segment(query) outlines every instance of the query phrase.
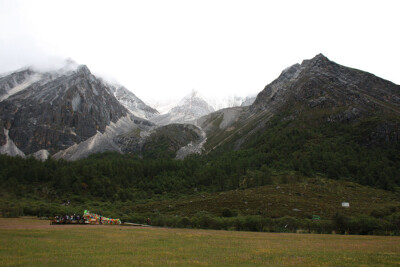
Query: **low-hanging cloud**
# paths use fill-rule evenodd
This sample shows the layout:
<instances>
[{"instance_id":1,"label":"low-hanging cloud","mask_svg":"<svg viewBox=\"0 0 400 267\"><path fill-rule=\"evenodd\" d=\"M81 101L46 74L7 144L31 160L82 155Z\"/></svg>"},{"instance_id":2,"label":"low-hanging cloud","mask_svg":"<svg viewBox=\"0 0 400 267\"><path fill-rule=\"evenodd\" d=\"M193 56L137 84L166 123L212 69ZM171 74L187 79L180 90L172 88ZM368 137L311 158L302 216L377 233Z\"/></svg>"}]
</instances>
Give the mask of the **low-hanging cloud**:
<instances>
[{"instance_id":1,"label":"low-hanging cloud","mask_svg":"<svg viewBox=\"0 0 400 267\"><path fill-rule=\"evenodd\" d=\"M92 72L108 78L113 77L143 99L181 97L194 89L208 95L222 96L255 94L280 74L284 68L320 53L342 64L368 71L400 84L397 68L400 57L400 37L397 33L400 21L398 1L386 1L380 4L373 1L346 1L324 2L313 0L304 2L296 1L163 1L61 1L40 0L34 1L2 0L0 6L0 73L31 65L44 70L55 68L67 57L89 67Z\"/></svg>"}]
</instances>

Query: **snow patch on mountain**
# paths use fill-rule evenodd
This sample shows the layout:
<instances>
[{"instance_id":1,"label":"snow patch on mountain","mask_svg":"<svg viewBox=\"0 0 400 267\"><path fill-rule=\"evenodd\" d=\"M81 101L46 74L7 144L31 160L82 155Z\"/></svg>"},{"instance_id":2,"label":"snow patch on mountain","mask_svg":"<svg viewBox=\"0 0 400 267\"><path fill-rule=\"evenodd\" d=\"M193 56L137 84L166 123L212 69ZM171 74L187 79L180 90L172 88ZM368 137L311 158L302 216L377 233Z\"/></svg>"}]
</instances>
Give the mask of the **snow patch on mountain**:
<instances>
[{"instance_id":1,"label":"snow patch on mountain","mask_svg":"<svg viewBox=\"0 0 400 267\"><path fill-rule=\"evenodd\" d=\"M223 97L204 97L205 100L212 106L213 106L214 110L219 110L225 108L240 106L242 103L244 99L243 97L235 95L227 95Z\"/></svg>"},{"instance_id":2,"label":"snow patch on mountain","mask_svg":"<svg viewBox=\"0 0 400 267\"><path fill-rule=\"evenodd\" d=\"M219 126L221 130L227 128L237 121L239 116L242 111L242 108L227 108L220 111L223 113L223 119Z\"/></svg>"},{"instance_id":3,"label":"snow patch on mountain","mask_svg":"<svg viewBox=\"0 0 400 267\"><path fill-rule=\"evenodd\" d=\"M76 94L73 98L71 102L72 108L74 112L78 111L79 109L79 107L81 103L81 98L79 94Z\"/></svg>"},{"instance_id":4,"label":"snow patch on mountain","mask_svg":"<svg viewBox=\"0 0 400 267\"><path fill-rule=\"evenodd\" d=\"M18 156L25 157L25 155L15 144L9 137L9 130L4 128L4 134L6 137L6 144L0 147L0 154L6 154L12 156Z\"/></svg>"},{"instance_id":5,"label":"snow patch on mountain","mask_svg":"<svg viewBox=\"0 0 400 267\"><path fill-rule=\"evenodd\" d=\"M155 109L161 114L159 115L163 115L167 113L173 108L179 104L180 99L162 99L160 100L153 100L149 102L150 106L151 106Z\"/></svg>"}]
</instances>

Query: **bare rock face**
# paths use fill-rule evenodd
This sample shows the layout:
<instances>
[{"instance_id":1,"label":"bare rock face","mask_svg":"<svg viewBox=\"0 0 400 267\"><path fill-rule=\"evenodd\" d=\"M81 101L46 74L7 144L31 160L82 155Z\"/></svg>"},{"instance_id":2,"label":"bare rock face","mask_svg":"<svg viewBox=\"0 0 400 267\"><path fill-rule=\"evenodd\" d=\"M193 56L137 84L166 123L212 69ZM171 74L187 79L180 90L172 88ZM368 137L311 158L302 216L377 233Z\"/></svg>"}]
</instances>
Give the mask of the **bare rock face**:
<instances>
[{"instance_id":1,"label":"bare rock face","mask_svg":"<svg viewBox=\"0 0 400 267\"><path fill-rule=\"evenodd\" d=\"M1 100L7 97L9 93L12 89L22 85L27 82L30 81L33 76L34 72L34 71L30 69L26 69L21 71L11 74L13 75L9 75L0 78L0 100Z\"/></svg>"},{"instance_id":2,"label":"bare rock face","mask_svg":"<svg viewBox=\"0 0 400 267\"><path fill-rule=\"evenodd\" d=\"M4 132L5 129L3 121L0 118L0 147L5 145L6 143L6 136Z\"/></svg>"},{"instance_id":3,"label":"bare rock face","mask_svg":"<svg viewBox=\"0 0 400 267\"><path fill-rule=\"evenodd\" d=\"M383 122L377 126L371 134L368 140L367 145L370 146L378 146L383 143L391 145L393 145L400 142L400 122L395 123L389 122Z\"/></svg>"},{"instance_id":4,"label":"bare rock face","mask_svg":"<svg viewBox=\"0 0 400 267\"><path fill-rule=\"evenodd\" d=\"M6 97L0 103L0 118L4 128L9 129L9 136L18 148L26 154L31 154L43 149L47 150L53 153L83 141L99 132L104 132L107 125L125 116L128 112L110 93L106 84L92 75L86 66L82 65L76 69L63 73L40 73L29 70L18 72L2 78L0 91L5 92ZM0 134L0 143L5 142ZM21 87L15 90L16 85Z\"/></svg>"},{"instance_id":5,"label":"bare rock face","mask_svg":"<svg viewBox=\"0 0 400 267\"><path fill-rule=\"evenodd\" d=\"M272 105L275 106L282 103L282 102L286 101L285 95L287 94L290 89L288 85L296 79L301 71L301 66L298 64L296 64L284 70L278 78L268 85L258 94L254 103L250 106L250 110L254 112L254 113L266 109L270 109Z\"/></svg>"}]
</instances>

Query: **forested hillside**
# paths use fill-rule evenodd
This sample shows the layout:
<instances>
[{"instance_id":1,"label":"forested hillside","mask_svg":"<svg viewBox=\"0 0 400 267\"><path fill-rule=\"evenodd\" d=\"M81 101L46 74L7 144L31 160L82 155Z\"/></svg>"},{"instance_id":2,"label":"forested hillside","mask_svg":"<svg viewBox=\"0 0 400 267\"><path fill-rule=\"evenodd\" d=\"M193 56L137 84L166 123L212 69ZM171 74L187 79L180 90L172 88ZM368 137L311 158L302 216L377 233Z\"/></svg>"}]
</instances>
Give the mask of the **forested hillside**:
<instances>
[{"instance_id":1,"label":"forested hillside","mask_svg":"<svg viewBox=\"0 0 400 267\"><path fill-rule=\"evenodd\" d=\"M194 190L212 192L254 187L273 183L273 177L291 173L297 173L307 177L320 176L335 179L350 181L395 192L400 183L400 149L398 143L391 143L383 137L370 139L370 133L382 124L382 120L373 118L353 124L320 122L317 115L311 120L289 120L282 114L270 120L267 130L260 133L250 141L244 144L242 149L235 151L225 151L221 148L206 155L193 155L182 160L175 160L171 158L139 158L135 156L112 153L98 154L82 160L72 162L52 159L42 162L32 158L24 159L0 155L0 175L3 192L20 196L32 194L51 199L63 198L74 195L84 198L99 198L107 201L150 198L158 194L191 194ZM326 118L325 113L319 118Z\"/></svg>"}]
</instances>

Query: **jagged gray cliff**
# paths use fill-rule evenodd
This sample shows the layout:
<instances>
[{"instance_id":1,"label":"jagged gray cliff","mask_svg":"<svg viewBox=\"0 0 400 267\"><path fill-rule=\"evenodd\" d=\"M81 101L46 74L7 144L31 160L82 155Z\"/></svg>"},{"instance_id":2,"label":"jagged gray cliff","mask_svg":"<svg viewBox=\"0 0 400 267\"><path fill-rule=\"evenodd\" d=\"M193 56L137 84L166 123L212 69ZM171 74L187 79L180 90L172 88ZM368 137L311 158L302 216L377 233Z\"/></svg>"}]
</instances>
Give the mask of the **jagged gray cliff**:
<instances>
[{"instance_id":1,"label":"jagged gray cliff","mask_svg":"<svg viewBox=\"0 0 400 267\"><path fill-rule=\"evenodd\" d=\"M49 154L53 154L79 144L95 136L107 134L107 127L118 125L122 119L125 126L124 130L128 131L143 124L142 120L135 115L142 115L146 118L146 112L158 113L146 105L132 93L131 94L122 86L113 86L93 75L85 65L77 65L73 67L69 64L68 68L63 68L54 71L42 72L30 68L12 73L0 79L0 153L15 155L28 155L33 154L42 157ZM120 102L132 105L135 101L136 106L133 114ZM92 151L98 152L109 149L103 145ZM87 153L80 152L86 156L92 150L88 149ZM115 96L116 95L120 98L121 102ZM113 135L117 134L114 130Z\"/></svg>"}]
</instances>

